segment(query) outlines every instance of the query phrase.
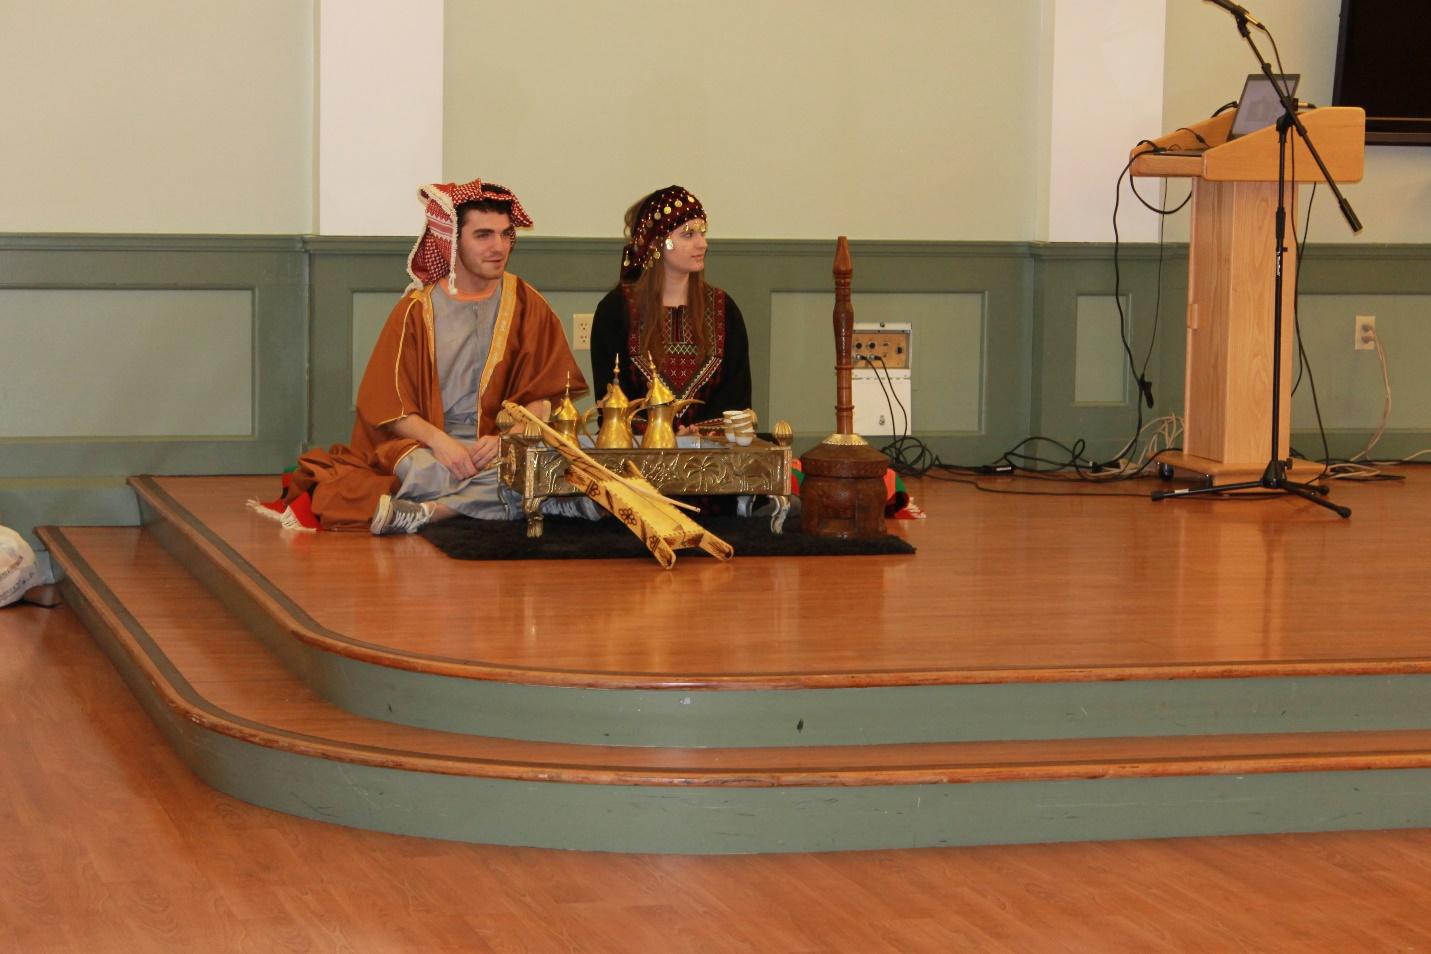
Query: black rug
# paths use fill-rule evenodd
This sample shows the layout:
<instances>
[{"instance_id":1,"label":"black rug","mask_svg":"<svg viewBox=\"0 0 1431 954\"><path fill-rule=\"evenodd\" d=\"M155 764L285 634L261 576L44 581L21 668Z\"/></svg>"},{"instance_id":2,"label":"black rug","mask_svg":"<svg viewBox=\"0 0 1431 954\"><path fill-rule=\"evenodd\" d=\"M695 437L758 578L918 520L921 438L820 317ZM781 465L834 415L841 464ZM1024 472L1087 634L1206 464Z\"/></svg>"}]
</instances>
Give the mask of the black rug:
<instances>
[{"instance_id":1,"label":"black rug","mask_svg":"<svg viewBox=\"0 0 1431 954\"><path fill-rule=\"evenodd\" d=\"M651 558L648 550L639 539L615 519L608 517L596 522L556 516L545 516L543 537L527 538L525 521L488 521L460 517L427 526L420 533L451 558L472 560L561 559L584 558ZM734 546L736 556L831 556L913 554L916 549L900 537L888 536L871 540L846 540L815 537L799 533L799 516L787 518L783 534L771 534L769 517L699 516L696 522ZM678 558L707 554L696 548L676 550Z\"/></svg>"}]
</instances>

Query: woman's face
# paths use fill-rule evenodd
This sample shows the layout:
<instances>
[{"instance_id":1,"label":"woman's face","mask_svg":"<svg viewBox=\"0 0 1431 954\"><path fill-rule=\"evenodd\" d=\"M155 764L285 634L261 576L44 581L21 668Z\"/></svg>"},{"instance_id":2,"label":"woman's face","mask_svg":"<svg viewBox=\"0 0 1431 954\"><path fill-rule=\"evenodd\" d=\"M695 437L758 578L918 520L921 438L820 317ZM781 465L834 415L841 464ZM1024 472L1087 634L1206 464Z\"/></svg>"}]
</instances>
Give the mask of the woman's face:
<instances>
[{"instance_id":1,"label":"woman's face","mask_svg":"<svg viewBox=\"0 0 1431 954\"><path fill-rule=\"evenodd\" d=\"M703 270L707 243L706 237L707 225L704 219L695 219L683 224L670 234L662 244L662 261L668 271L678 274L692 274Z\"/></svg>"}]
</instances>

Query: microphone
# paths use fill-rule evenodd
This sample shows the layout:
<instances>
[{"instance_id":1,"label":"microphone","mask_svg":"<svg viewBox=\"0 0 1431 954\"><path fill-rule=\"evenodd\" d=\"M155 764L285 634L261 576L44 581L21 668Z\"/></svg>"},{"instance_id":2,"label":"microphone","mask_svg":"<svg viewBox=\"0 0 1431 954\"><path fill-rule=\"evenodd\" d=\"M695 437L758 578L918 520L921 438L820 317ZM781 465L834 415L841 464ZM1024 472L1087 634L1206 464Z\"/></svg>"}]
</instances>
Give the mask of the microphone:
<instances>
[{"instance_id":1,"label":"microphone","mask_svg":"<svg viewBox=\"0 0 1431 954\"><path fill-rule=\"evenodd\" d=\"M1264 25L1249 13L1247 9L1230 0L1205 0L1218 6L1234 16L1257 28L1265 30Z\"/></svg>"}]
</instances>

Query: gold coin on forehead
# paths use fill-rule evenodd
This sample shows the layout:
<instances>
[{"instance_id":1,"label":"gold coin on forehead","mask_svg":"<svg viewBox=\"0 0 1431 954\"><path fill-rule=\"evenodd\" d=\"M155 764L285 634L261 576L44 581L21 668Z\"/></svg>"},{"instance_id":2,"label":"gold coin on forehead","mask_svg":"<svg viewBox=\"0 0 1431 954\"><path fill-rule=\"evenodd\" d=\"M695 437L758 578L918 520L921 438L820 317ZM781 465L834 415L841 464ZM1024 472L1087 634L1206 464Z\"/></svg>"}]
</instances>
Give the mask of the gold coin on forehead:
<instances>
[{"instance_id":1,"label":"gold coin on forehead","mask_svg":"<svg viewBox=\"0 0 1431 954\"><path fill-rule=\"evenodd\" d=\"M676 208L680 208L684 205L681 199L676 199L674 203Z\"/></svg>"},{"instance_id":2,"label":"gold coin on forehead","mask_svg":"<svg viewBox=\"0 0 1431 954\"><path fill-rule=\"evenodd\" d=\"M668 205L663 208L663 212L668 215L671 214L672 210L671 206Z\"/></svg>"},{"instance_id":3,"label":"gold coin on forehead","mask_svg":"<svg viewBox=\"0 0 1431 954\"><path fill-rule=\"evenodd\" d=\"M657 211L654 216L655 219L658 220L661 218L661 212Z\"/></svg>"}]
</instances>

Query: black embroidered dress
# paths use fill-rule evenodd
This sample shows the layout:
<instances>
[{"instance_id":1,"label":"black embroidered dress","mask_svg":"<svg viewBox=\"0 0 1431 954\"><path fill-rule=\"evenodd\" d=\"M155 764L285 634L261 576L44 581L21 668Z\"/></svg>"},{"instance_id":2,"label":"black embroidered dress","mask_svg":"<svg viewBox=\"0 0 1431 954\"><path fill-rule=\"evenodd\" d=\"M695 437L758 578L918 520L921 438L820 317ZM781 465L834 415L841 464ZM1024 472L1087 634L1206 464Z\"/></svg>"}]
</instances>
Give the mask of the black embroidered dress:
<instances>
[{"instance_id":1,"label":"black embroidered dress","mask_svg":"<svg viewBox=\"0 0 1431 954\"><path fill-rule=\"evenodd\" d=\"M687 407L678 419L678 425L720 417L723 411L745 409L751 407L751 382L747 334L742 315L733 300L721 290L707 284L705 307L706 339L712 343L710 353L702 360L694 332L685 319L685 307L666 308L663 318L667 352L659 370L662 377L678 398L697 398L704 403ZM593 320L591 347L593 394L598 400L604 397L611 379L614 359L620 354L620 388L632 400L647 394L651 374L646 355L640 349L640 326L629 317L636 311L630 285L621 285L609 292L597 306Z\"/></svg>"}]
</instances>

